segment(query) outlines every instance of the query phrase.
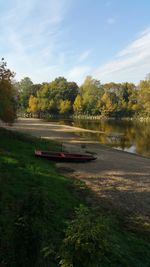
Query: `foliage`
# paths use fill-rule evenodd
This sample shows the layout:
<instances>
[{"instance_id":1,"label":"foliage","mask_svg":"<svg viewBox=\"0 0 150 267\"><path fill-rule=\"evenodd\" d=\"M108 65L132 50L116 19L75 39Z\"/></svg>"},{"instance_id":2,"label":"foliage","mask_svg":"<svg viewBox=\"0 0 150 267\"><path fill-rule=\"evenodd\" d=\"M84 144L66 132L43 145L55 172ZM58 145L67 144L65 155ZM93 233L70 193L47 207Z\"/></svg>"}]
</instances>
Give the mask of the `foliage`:
<instances>
[{"instance_id":1,"label":"foliage","mask_svg":"<svg viewBox=\"0 0 150 267\"><path fill-rule=\"evenodd\" d=\"M69 114L69 113L71 109L71 102L68 100L62 100L60 103L60 107L59 108L60 114Z\"/></svg>"},{"instance_id":2,"label":"foliage","mask_svg":"<svg viewBox=\"0 0 150 267\"><path fill-rule=\"evenodd\" d=\"M150 88L150 82L148 78L145 80L140 82L139 86L137 87L132 83L125 82L123 83L116 83L112 82L104 84L88 75L82 85L78 89L78 85L74 82L69 82L63 77L59 77L49 83L37 84L33 84L29 77L22 79L20 83L16 84L19 92L19 108L25 111L32 110L32 106L34 106L33 113L36 112L40 116L48 114L56 115L63 114L68 116L73 114L78 115L82 115L94 116L101 115L107 117L121 118L124 117L132 117L141 114L145 116L150 116L150 98L149 94ZM30 97L33 96L34 98Z\"/></svg>"},{"instance_id":3,"label":"foliage","mask_svg":"<svg viewBox=\"0 0 150 267\"><path fill-rule=\"evenodd\" d=\"M150 247L147 242L143 242L143 240L139 238L134 234L120 228L115 219L115 218L102 215L85 207L86 206L81 205L76 211L75 217L69 224L66 232L66 236L63 242L60 253L60 266L63 267L104 267L111 266L118 267L120 266L125 267L129 266L132 267L139 266L143 267L148 266L150 262L150 258L148 255L148 251L146 246ZM144 253L146 258L144 264L142 260ZM146 255L144 250L142 249L146 249Z\"/></svg>"},{"instance_id":4,"label":"foliage","mask_svg":"<svg viewBox=\"0 0 150 267\"><path fill-rule=\"evenodd\" d=\"M76 266L80 267L83 266L87 267L94 266L96 267L100 263L102 258L106 255L108 248L108 243L106 237L106 228L104 222L101 222L94 218L93 214L89 212L89 210L82 205L76 212L76 216L74 220L69 224L66 234L66 238L64 240L61 253L62 257L60 264L63 267L67 267Z\"/></svg>"},{"instance_id":5,"label":"foliage","mask_svg":"<svg viewBox=\"0 0 150 267\"><path fill-rule=\"evenodd\" d=\"M117 83L119 84L113 83L107 83L109 84L104 84L104 91L105 91L102 97L100 107L101 105L102 111L102 112L110 117L124 117L133 116L136 109L135 105L137 102L137 98L135 85L131 83Z\"/></svg>"},{"instance_id":6,"label":"foliage","mask_svg":"<svg viewBox=\"0 0 150 267\"><path fill-rule=\"evenodd\" d=\"M143 113L147 115L148 116L150 116L150 80L143 80L145 81L141 81L139 87L139 104L141 113Z\"/></svg>"},{"instance_id":7,"label":"foliage","mask_svg":"<svg viewBox=\"0 0 150 267\"><path fill-rule=\"evenodd\" d=\"M100 81L94 79L90 76L87 76L84 82L80 88L80 91L82 98L83 111L85 114L96 115L100 114L100 110L98 108L97 110L98 102L98 101L101 97L103 93L103 88L101 85Z\"/></svg>"},{"instance_id":8,"label":"foliage","mask_svg":"<svg viewBox=\"0 0 150 267\"><path fill-rule=\"evenodd\" d=\"M75 99L73 106L73 109L75 114L81 114L82 112L82 99L81 95L78 94Z\"/></svg>"},{"instance_id":9,"label":"foliage","mask_svg":"<svg viewBox=\"0 0 150 267\"><path fill-rule=\"evenodd\" d=\"M27 110L27 111L32 113L36 113L38 109L38 103L37 98L32 95L29 97L29 106Z\"/></svg>"},{"instance_id":10,"label":"foliage","mask_svg":"<svg viewBox=\"0 0 150 267\"><path fill-rule=\"evenodd\" d=\"M37 100L36 112L39 114L45 113L54 114L67 114L69 115L73 113L73 104L75 99L78 92L78 87L76 83L72 82L68 82L65 78L61 77L60 77L49 83L44 83L40 86L36 92L36 102ZM31 102L27 104L30 106Z\"/></svg>"},{"instance_id":11,"label":"foliage","mask_svg":"<svg viewBox=\"0 0 150 267\"><path fill-rule=\"evenodd\" d=\"M29 99L32 94L32 91L33 83L29 77L26 77L24 78L20 81L18 85L19 89L19 96L20 110L26 111L28 107L28 103Z\"/></svg>"},{"instance_id":12,"label":"foliage","mask_svg":"<svg viewBox=\"0 0 150 267\"><path fill-rule=\"evenodd\" d=\"M5 122L13 122L16 117L16 93L12 80L14 76L14 74L11 70L7 68L7 63L6 63L3 58L0 63L0 119L4 121Z\"/></svg>"}]
</instances>

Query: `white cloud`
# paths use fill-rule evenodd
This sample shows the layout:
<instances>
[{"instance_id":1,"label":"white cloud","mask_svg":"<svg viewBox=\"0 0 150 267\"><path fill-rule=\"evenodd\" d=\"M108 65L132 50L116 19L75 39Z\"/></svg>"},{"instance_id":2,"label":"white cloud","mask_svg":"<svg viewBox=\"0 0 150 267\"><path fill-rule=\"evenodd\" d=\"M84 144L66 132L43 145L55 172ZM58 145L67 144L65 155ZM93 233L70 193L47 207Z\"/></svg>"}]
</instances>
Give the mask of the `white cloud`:
<instances>
[{"instance_id":1,"label":"white cloud","mask_svg":"<svg viewBox=\"0 0 150 267\"><path fill-rule=\"evenodd\" d=\"M86 50L79 56L78 61L79 63L80 61L80 63L86 60L89 56L91 52L90 50Z\"/></svg>"},{"instance_id":2,"label":"white cloud","mask_svg":"<svg viewBox=\"0 0 150 267\"><path fill-rule=\"evenodd\" d=\"M27 1L14 0L12 7L9 2L6 5L4 10L0 12L0 22L1 30L0 43L1 41L0 53L5 59L8 63L10 68L14 70L17 73L16 78L24 77L25 75L30 74L27 76L35 76L36 72L40 73L41 80L42 82L42 72L46 69L52 70L57 69L57 70L64 64L65 60L65 54L63 50L63 46L61 43L63 33L61 25L65 15L68 9L69 1L65 0L45 0L44 2L40 0L25 0ZM53 66L55 61L55 68ZM37 79L38 81L39 77L38 75Z\"/></svg>"},{"instance_id":3,"label":"white cloud","mask_svg":"<svg viewBox=\"0 0 150 267\"><path fill-rule=\"evenodd\" d=\"M72 80L78 82L79 84L84 81L82 80L88 75L90 71L90 67L88 66L76 66L70 70L67 75L66 75L69 80Z\"/></svg>"},{"instance_id":4,"label":"white cloud","mask_svg":"<svg viewBox=\"0 0 150 267\"><path fill-rule=\"evenodd\" d=\"M141 79L144 78L146 73L150 71L150 28L148 28L134 41L126 47L126 48L119 52L113 60L101 66L95 70L93 72L93 76L105 82L106 81L128 81L137 82Z\"/></svg>"}]
</instances>

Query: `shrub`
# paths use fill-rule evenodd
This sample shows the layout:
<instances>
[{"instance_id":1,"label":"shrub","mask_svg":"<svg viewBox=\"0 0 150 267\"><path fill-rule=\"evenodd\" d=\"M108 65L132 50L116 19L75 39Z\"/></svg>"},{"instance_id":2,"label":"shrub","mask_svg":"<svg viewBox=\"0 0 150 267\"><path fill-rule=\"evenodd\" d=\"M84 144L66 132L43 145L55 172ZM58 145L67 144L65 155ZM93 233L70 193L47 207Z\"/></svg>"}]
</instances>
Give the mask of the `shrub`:
<instances>
[{"instance_id":1,"label":"shrub","mask_svg":"<svg viewBox=\"0 0 150 267\"><path fill-rule=\"evenodd\" d=\"M96 217L94 213L84 206L80 206L80 208L76 210L76 216L74 220L70 223L66 232L66 236L63 242L61 249L61 255L60 266L65 267L79 267L83 266L88 267L95 266L93 267L99 266L100 262L105 258L107 262L107 254L109 250L109 244L107 238L108 233L109 229L109 223L107 222L105 217L101 216Z\"/></svg>"}]
</instances>

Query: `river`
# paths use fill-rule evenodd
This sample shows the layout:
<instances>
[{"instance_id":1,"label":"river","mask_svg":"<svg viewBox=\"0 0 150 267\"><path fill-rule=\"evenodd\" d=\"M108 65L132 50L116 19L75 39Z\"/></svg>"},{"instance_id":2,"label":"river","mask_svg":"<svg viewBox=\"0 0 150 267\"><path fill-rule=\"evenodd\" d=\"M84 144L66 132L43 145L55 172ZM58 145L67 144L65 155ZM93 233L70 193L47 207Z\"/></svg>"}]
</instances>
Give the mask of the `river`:
<instances>
[{"instance_id":1,"label":"river","mask_svg":"<svg viewBox=\"0 0 150 267\"><path fill-rule=\"evenodd\" d=\"M125 151L132 153L134 153L148 157L150 157L150 123L139 122L135 121L119 120L103 120L99 121L95 120L60 120L58 121L60 124L71 125L77 127L93 130L97 131L99 132L94 133L86 132L82 132L79 134L83 137L93 140L97 141L102 144L113 147L113 148Z\"/></svg>"}]
</instances>

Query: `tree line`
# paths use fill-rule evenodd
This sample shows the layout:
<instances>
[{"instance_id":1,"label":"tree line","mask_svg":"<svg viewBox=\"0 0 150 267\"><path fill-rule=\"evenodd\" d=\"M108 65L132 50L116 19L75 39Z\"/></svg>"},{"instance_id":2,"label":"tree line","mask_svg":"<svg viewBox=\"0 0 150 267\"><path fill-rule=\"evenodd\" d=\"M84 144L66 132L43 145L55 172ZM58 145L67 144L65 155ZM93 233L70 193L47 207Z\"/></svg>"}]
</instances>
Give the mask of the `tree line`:
<instances>
[{"instance_id":1,"label":"tree line","mask_svg":"<svg viewBox=\"0 0 150 267\"><path fill-rule=\"evenodd\" d=\"M99 81L88 75L81 86L79 86L74 82L67 81L67 79L63 77L59 77L51 82L45 82L41 84L34 84L28 76L18 82L14 80L14 73L9 70L6 64L2 58L0 65L0 118L5 121L13 121L17 113L31 114L38 117L55 116L71 116L73 115L78 116L82 115L89 116L99 116L111 118L111 117L116 118L142 116L150 117L150 80L148 75L146 79L141 81L137 86L133 83L126 82L122 83L116 83L112 82L103 84Z\"/></svg>"}]
</instances>

